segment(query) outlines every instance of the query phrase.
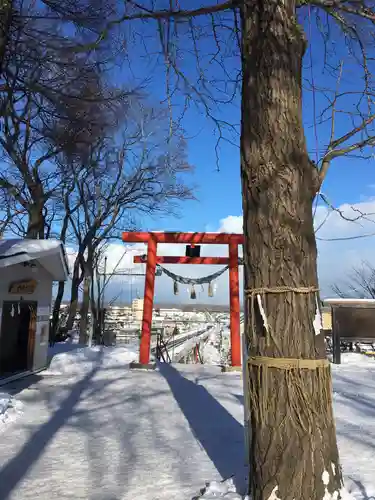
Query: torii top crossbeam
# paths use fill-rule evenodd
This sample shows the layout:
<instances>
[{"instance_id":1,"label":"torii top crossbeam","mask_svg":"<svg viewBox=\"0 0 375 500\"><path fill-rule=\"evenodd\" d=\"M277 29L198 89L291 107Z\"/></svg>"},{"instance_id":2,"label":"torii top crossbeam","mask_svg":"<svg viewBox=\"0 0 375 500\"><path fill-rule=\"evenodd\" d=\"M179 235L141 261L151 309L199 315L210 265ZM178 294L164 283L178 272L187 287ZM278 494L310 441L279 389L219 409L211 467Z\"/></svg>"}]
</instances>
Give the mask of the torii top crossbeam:
<instances>
[{"instance_id":1,"label":"torii top crossbeam","mask_svg":"<svg viewBox=\"0 0 375 500\"><path fill-rule=\"evenodd\" d=\"M243 245L244 237L242 234L232 233L227 233L191 232L187 233L181 232L124 232L122 236L123 242L136 243L148 243L151 237L156 243L183 244L230 244Z\"/></svg>"},{"instance_id":2,"label":"torii top crossbeam","mask_svg":"<svg viewBox=\"0 0 375 500\"><path fill-rule=\"evenodd\" d=\"M229 270L231 353L232 366L241 366L240 318L239 284L238 269L239 265L238 258L238 246L243 245L244 235L235 233L199 233L163 232L123 232L122 241L129 243L147 243L147 254L142 329L139 361L141 365L148 365L150 356L152 316L154 293L156 265L160 263L177 264L228 264ZM157 256L157 244L186 244L195 245L202 244L229 245L229 257L203 257L199 258L193 257ZM144 261L138 256L134 256L134 262L138 263Z\"/></svg>"}]
</instances>

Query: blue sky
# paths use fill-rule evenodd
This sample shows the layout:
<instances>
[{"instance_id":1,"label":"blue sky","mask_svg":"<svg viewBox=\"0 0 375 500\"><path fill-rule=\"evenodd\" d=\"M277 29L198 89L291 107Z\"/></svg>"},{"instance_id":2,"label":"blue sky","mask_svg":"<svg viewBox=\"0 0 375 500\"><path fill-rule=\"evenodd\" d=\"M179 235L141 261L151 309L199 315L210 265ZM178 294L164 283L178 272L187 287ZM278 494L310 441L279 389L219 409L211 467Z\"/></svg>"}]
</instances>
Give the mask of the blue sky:
<instances>
[{"instance_id":1,"label":"blue sky","mask_svg":"<svg viewBox=\"0 0 375 500\"><path fill-rule=\"evenodd\" d=\"M194 231L241 230L240 218L242 212L239 151L237 146L222 141L219 149L220 171L217 170L215 147L218 135L213 122L206 117L202 106L196 106L191 102L182 122L188 142L188 155L190 163L196 167L191 182L197 185L196 201L185 202L181 207L181 217L143 218L141 222L144 230ZM130 60L129 65L123 62L116 75L116 85L121 83L125 86L141 85L148 94L148 101L158 106L165 106L165 69L155 37L155 25L142 23L138 36L134 30L131 37L126 26L121 26ZM324 185L323 190L335 206L343 208L348 214L351 210L348 204L356 204L357 208L375 212L375 174L373 160L350 159L342 158L334 161ZM320 275L327 296L331 284L345 274L363 258L371 258L375 249L374 238L344 242L318 242ZM314 81L316 87L335 88L336 78L323 67L324 43L315 23L314 14L305 10L300 16L309 42L309 48L305 56L303 77L305 90ZM329 122L319 125L319 114L328 102L320 91L304 90L303 105L305 132L311 158L315 160L317 147L322 153L330 133ZM343 75L340 87L341 91L357 90L361 80L360 68L355 60L356 51L350 56L342 38L336 44L330 62L337 64L344 59ZM373 223L368 221L362 226L345 223L333 214L319 233L320 237L355 235L371 232ZM219 66L211 61L209 53L216 50L211 38L200 41L204 55L201 61L210 79L218 79L224 75ZM241 122L238 95L232 104L219 106L214 111L216 116L233 124ZM179 60L185 73L193 83L196 76L196 59L185 51ZM239 59L230 53L225 53L226 69L233 75L238 68ZM184 102L184 92L176 92L173 97L174 116L179 116ZM351 125L349 119L339 114L336 131L338 135L346 132ZM214 270L190 269L186 266L178 273L195 275L208 274ZM123 252L123 246L115 244L111 250L113 264ZM347 110L354 109L354 98L345 98L339 105ZM166 293L159 287L156 294L163 299L171 299L171 293ZM326 208L321 205L317 218L322 221L326 213ZM220 301L227 302L227 291L223 291ZM339 34L333 25L331 31L333 39ZM170 248L167 252L175 254L184 250ZM146 42L146 46L140 43L140 33ZM192 94L191 89L185 89L185 95ZM194 2L185 0L186 5L191 6ZM139 291L142 295L142 284L139 280ZM128 288L128 283L122 283L121 287ZM216 255L219 249L211 249ZM131 266L130 256L126 264ZM220 289L226 290L224 283ZM113 289L120 287L118 282Z\"/></svg>"},{"instance_id":2,"label":"blue sky","mask_svg":"<svg viewBox=\"0 0 375 500\"><path fill-rule=\"evenodd\" d=\"M220 171L217 171L215 147L217 141L218 133L213 123L206 117L202 108L191 105L182 122L188 141L189 162L196 168L193 180L198 186L197 196L198 200L186 203L181 208L182 217L178 220L166 217L162 220L143 220L143 224L150 230L163 228L167 230L214 230L218 225L218 221L228 216L241 214L241 197L238 148L223 141L220 144ZM335 206L344 203L355 203L365 198L374 196L375 179L372 160L366 160L341 158L334 161L325 182L323 189ZM316 87L334 89L336 85L336 77L323 67L324 43L316 24L314 12L305 10L300 13L300 18L310 43L304 61L304 69L303 76L305 89L313 80ZM317 147L323 154L330 132L330 123L319 124L319 116L323 108L327 106L327 100L320 91L305 90L303 95L305 133L311 158L315 161ZM150 99L161 100L165 99L165 74L162 60L145 55L153 46L153 37L146 51L135 42L136 58L133 54L132 71L140 81L147 75L149 85ZM358 90L362 84L360 70L354 56L358 55L355 50L351 57L342 38L340 43L335 44L335 52L328 62L338 65L340 60L344 60L343 73L340 84L340 92ZM214 112L224 120L237 125L240 121L240 110L238 96L231 105L224 105ZM191 81L195 83L196 73L196 61L191 55L184 53L184 58L179 63ZM346 116L339 115L336 121L336 132L338 136L348 131L352 125ZM223 76L219 67L207 63L205 67L210 77L219 78ZM176 93L173 100L174 112L177 117L181 111L182 101L181 93ZM239 60L230 56L226 61L227 66L232 72L238 69ZM340 106L348 110L352 109L356 101L348 97L340 101ZM213 50L209 41L205 38L201 43L204 51L208 53ZM141 27L151 36L154 29L153 24ZM339 34L338 29L332 26L332 37L338 39ZM316 130L314 126L314 111L315 111ZM129 74L125 69L124 76Z\"/></svg>"},{"instance_id":3,"label":"blue sky","mask_svg":"<svg viewBox=\"0 0 375 500\"><path fill-rule=\"evenodd\" d=\"M189 160L196 168L193 180L198 186L197 201L185 202L181 208L181 219L169 218L143 221L144 228L150 230L205 231L240 231L242 212L238 147L222 142L220 149L220 170L217 171L215 148L217 140L217 130L201 109L191 106L183 121L187 136L195 136L188 141ZM318 90L311 92L311 83L313 79L316 88L336 88L337 72L333 76L323 64L324 43L315 23L314 15L305 11L305 16L301 18L310 44L304 60L304 81L303 108L306 139L311 158L315 161L317 148L320 156L325 150L330 133L330 122L319 123L320 112L327 106L327 98ZM323 191L334 205L350 216L354 214L350 204L355 204L355 208L370 213L375 212L375 175L373 160L365 160L358 158L339 158L333 162L323 187ZM353 267L360 264L362 260L371 259L375 248L374 237L337 242L318 241L319 259L319 272L323 296L331 295L331 284L342 281ZM340 92L357 91L362 83L360 69L355 59L356 51L349 55L342 38L340 43L336 43L330 62L337 64L344 59L343 73L340 83ZM319 238L342 238L375 232L372 217L363 224L354 224L343 220L336 214L330 214L324 226L318 233ZM154 96L163 96L165 88L163 65L154 65L149 74ZM187 292L178 298L173 298L171 285L166 278L159 278L155 296L160 300L175 299L182 302L189 300ZM221 118L232 123L239 123L240 118L238 100L231 105L221 107L219 113ZM198 276L211 273L216 269L200 268L196 266L172 266L173 271L183 275ZM351 120L341 113L336 120L336 138L350 130ZM227 276L224 276L219 282L217 301L226 303L228 299ZM340 100L340 109L353 110L356 102L351 96ZM187 74L194 75L194 61L188 58L183 61ZM327 214L327 208L321 204L317 213L317 227ZM184 248L160 248L162 254L181 254ZM223 254L223 249L204 249L204 254ZM174 100L175 110L179 110L182 101L179 96ZM135 287L142 296L142 279L138 279ZM232 71L236 69L237 61L229 59L228 64ZM145 65L136 66L141 75L149 67ZM333 38L339 34L333 25L331 31ZM207 302L207 292L202 292L201 299ZM113 255L119 255L118 249L114 249ZM131 255L126 264L131 266Z\"/></svg>"}]
</instances>

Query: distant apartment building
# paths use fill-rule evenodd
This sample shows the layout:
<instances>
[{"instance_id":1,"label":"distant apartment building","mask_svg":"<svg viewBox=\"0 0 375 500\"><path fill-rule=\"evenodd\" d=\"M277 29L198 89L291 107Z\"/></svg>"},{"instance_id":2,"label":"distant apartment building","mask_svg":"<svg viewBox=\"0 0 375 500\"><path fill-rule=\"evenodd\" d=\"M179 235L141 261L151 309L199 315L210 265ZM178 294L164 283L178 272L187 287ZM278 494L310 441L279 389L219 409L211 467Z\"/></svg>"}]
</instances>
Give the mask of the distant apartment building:
<instances>
[{"instance_id":1,"label":"distant apartment building","mask_svg":"<svg viewBox=\"0 0 375 500\"><path fill-rule=\"evenodd\" d=\"M180 316L182 313L181 309L173 308L160 308L159 311L160 316L167 316L171 317Z\"/></svg>"},{"instance_id":2,"label":"distant apartment building","mask_svg":"<svg viewBox=\"0 0 375 500\"><path fill-rule=\"evenodd\" d=\"M139 298L137 298L132 301L132 311L134 319L138 322L138 321L141 322L142 320L143 314L144 300Z\"/></svg>"}]
</instances>

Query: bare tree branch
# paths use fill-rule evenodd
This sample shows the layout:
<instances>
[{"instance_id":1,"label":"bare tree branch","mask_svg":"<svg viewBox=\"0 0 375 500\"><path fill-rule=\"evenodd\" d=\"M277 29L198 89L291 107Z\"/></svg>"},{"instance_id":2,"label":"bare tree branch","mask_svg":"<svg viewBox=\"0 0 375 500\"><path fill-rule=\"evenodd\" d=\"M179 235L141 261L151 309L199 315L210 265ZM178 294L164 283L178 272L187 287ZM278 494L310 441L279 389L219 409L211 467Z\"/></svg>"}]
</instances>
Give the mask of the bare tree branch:
<instances>
[{"instance_id":1,"label":"bare tree branch","mask_svg":"<svg viewBox=\"0 0 375 500\"><path fill-rule=\"evenodd\" d=\"M349 277L340 284L334 284L332 287L333 291L340 297L345 298L370 298L375 299L375 267L366 261L363 261L359 267L354 267L348 276Z\"/></svg>"}]
</instances>

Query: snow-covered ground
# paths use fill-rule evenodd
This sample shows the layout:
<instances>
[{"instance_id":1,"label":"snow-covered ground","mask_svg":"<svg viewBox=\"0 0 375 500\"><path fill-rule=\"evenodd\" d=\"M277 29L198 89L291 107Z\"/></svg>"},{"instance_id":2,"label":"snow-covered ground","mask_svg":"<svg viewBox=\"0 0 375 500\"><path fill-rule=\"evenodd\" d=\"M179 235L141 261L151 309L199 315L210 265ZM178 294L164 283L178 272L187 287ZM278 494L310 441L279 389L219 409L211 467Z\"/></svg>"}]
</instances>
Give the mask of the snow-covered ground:
<instances>
[{"instance_id":1,"label":"snow-covered ground","mask_svg":"<svg viewBox=\"0 0 375 500\"><path fill-rule=\"evenodd\" d=\"M1 391L1 387L0 390L0 433L6 430L7 425L15 421L17 417L23 413L23 407L22 403L9 394L5 392Z\"/></svg>"},{"instance_id":2,"label":"snow-covered ground","mask_svg":"<svg viewBox=\"0 0 375 500\"><path fill-rule=\"evenodd\" d=\"M23 405L24 413L5 427L7 431L0 434L0 500L48 500L53 496L66 500L130 500L135 498L145 500L191 500L207 481L212 481L204 496L206 500L220 495L228 500L235 500L234 487L243 492L246 480L244 463L242 378L240 373L222 374L219 367L206 365L163 365L155 372L130 371L127 364L137 356L137 348L81 348L75 344L55 347L50 369L35 380L14 382L4 388L11 396L3 396L3 416L9 414L8 406ZM340 451L347 486L355 499L369 500L375 497L375 361L359 354L344 354L342 366L334 366L334 400ZM221 479L234 475L234 483L220 483Z\"/></svg>"},{"instance_id":3,"label":"snow-covered ground","mask_svg":"<svg viewBox=\"0 0 375 500\"><path fill-rule=\"evenodd\" d=\"M355 498L366 500L374 500L375 496L375 360L362 354L352 353L342 354L342 365L332 365L333 373L334 406L339 449L346 479L346 487L348 491L352 491Z\"/></svg>"},{"instance_id":4,"label":"snow-covered ground","mask_svg":"<svg viewBox=\"0 0 375 500\"><path fill-rule=\"evenodd\" d=\"M127 368L130 363L138 358L139 348L139 344L114 347L95 346L90 348L82 346L76 343L67 342L56 344L50 350L50 355L52 358L48 370L44 372L44 375L64 375L69 377L73 377L89 371L97 364L98 355L100 355L102 369L109 368L113 369L120 368Z\"/></svg>"}]
</instances>

